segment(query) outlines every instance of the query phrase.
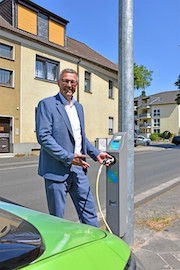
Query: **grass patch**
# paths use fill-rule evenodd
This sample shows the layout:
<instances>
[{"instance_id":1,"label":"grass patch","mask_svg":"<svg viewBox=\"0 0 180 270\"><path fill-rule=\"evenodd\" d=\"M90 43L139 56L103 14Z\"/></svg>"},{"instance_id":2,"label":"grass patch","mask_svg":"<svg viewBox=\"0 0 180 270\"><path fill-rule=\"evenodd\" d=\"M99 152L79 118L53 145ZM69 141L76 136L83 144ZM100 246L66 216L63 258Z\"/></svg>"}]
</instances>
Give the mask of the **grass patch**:
<instances>
[{"instance_id":1,"label":"grass patch","mask_svg":"<svg viewBox=\"0 0 180 270\"><path fill-rule=\"evenodd\" d=\"M172 222L177 220L180 217L177 215L173 217L164 217L166 216L158 217L152 217L152 218L148 220L140 221L138 223L139 225L148 227L148 228L156 231L160 231L166 227L171 225Z\"/></svg>"}]
</instances>

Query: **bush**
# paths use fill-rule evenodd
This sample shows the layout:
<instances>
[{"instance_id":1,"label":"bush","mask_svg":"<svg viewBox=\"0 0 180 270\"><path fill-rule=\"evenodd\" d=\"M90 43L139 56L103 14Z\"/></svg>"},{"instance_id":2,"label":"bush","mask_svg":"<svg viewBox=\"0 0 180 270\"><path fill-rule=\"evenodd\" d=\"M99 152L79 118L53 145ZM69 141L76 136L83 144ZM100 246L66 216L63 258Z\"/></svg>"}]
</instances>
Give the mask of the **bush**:
<instances>
[{"instance_id":1,"label":"bush","mask_svg":"<svg viewBox=\"0 0 180 270\"><path fill-rule=\"evenodd\" d=\"M167 133L167 137L165 133L165 138L163 137L163 133L153 133L150 135L150 139L153 141L160 140L164 139L162 140L167 139L168 139L168 135ZM172 132L170 138L174 135L173 134Z\"/></svg>"},{"instance_id":2,"label":"bush","mask_svg":"<svg viewBox=\"0 0 180 270\"><path fill-rule=\"evenodd\" d=\"M159 140L158 139L158 134L156 133L154 133L150 135L150 139L153 141Z\"/></svg>"},{"instance_id":3,"label":"bush","mask_svg":"<svg viewBox=\"0 0 180 270\"><path fill-rule=\"evenodd\" d=\"M163 134L163 138L166 139L170 139L173 135L173 133L168 132L170 131L165 131Z\"/></svg>"}]
</instances>

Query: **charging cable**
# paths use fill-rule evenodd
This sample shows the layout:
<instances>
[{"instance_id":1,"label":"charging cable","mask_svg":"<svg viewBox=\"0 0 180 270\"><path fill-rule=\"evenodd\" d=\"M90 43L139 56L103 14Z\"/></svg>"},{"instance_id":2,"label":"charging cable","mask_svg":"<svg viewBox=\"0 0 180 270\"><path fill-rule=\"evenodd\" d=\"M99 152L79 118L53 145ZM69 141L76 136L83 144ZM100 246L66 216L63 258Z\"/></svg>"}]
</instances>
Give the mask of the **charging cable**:
<instances>
[{"instance_id":1,"label":"charging cable","mask_svg":"<svg viewBox=\"0 0 180 270\"><path fill-rule=\"evenodd\" d=\"M113 158L108 158L102 162L104 163L100 165L97 176L96 183L96 196L98 208L104 223L109 232L112 234L112 232L105 218L101 208L99 197L99 193L98 189L99 185L99 181L103 166L110 163L114 163L114 158L112 157Z\"/></svg>"}]
</instances>

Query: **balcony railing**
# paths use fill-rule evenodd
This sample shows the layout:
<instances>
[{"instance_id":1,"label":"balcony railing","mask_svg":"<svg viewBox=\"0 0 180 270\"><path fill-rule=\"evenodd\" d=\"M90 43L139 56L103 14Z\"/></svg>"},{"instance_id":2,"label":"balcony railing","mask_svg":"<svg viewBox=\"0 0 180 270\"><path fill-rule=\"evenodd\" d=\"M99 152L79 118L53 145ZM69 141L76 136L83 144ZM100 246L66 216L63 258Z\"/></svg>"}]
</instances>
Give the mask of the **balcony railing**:
<instances>
[{"instance_id":1,"label":"balcony railing","mask_svg":"<svg viewBox=\"0 0 180 270\"><path fill-rule=\"evenodd\" d=\"M143 113L145 114L141 114L140 113L139 118L151 118L151 113Z\"/></svg>"},{"instance_id":2,"label":"balcony railing","mask_svg":"<svg viewBox=\"0 0 180 270\"><path fill-rule=\"evenodd\" d=\"M151 123L148 123L144 124L140 124L139 127L142 128L151 128L152 124L151 126Z\"/></svg>"},{"instance_id":3,"label":"balcony railing","mask_svg":"<svg viewBox=\"0 0 180 270\"><path fill-rule=\"evenodd\" d=\"M148 108L146 109L151 108L151 106L148 102L147 104L143 104L139 107L142 108Z\"/></svg>"}]
</instances>

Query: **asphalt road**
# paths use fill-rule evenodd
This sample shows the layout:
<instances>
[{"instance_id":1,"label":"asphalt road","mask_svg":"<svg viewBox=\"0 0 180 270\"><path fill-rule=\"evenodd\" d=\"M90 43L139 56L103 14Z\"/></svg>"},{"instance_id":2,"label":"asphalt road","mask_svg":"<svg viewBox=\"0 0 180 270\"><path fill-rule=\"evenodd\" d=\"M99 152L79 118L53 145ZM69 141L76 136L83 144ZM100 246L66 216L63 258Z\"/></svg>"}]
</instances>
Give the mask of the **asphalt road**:
<instances>
[{"instance_id":1,"label":"asphalt road","mask_svg":"<svg viewBox=\"0 0 180 270\"><path fill-rule=\"evenodd\" d=\"M0 159L0 197L2 197L36 210L48 213L45 194L43 179L37 175L37 171L38 157L23 157L17 158ZM135 153L135 195L157 186L174 178L180 176L180 147L175 147L171 148L166 146L166 150L159 151L139 152ZM91 160L89 160L91 167L88 174L93 195L95 195L95 185L99 164ZM68 195L65 214L65 218L75 221L77 221L77 216L73 205ZM100 198L102 209L105 209L105 168L104 168L101 175L99 188L100 192Z\"/></svg>"},{"instance_id":2,"label":"asphalt road","mask_svg":"<svg viewBox=\"0 0 180 270\"><path fill-rule=\"evenodd\" d=\"M180 147L175 147L177 148L165 148L165 150L159 151L143 152L139 152L135 154L135 179L134 194L136 195L147 190L155 187L172 179L180 176Z\"/></svg>"}]
</instances>

